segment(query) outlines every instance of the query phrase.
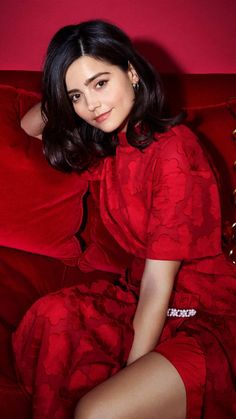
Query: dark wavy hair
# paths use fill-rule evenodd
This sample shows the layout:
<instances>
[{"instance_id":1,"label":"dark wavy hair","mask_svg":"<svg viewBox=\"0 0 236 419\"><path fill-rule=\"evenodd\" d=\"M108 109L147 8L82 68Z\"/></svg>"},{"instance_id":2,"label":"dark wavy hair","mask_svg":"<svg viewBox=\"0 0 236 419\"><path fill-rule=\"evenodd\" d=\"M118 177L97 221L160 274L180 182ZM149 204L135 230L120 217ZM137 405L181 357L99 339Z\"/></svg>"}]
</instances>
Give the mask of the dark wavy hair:
<instances>
[{"instance_id":1,"label":"dark wavy hair","mask_svg":"<svg viewBox=\"0 0 236 419\"><path fill-rule=\"evenodd\" d=\"M158 74L152 67L135 49L131 41L125 33L117 27L107 22L99 20L93 20L74 25L64 26L53 37L48 47L43 74L42 114L45 122L45 127L43 131L43 140L45 156L51 165L60 170L68 172L74 170L81 172L96 164L100 159L110 155L114 155L118 143L117 132L106 133L88 124L76 114L67 93L65 82L65 76L69 66L78 58L85 55L96 58L117 66L127 73L130 62L139 76L139 88L135 93L134 104L130 114L127 129L127 140L133 146L141 150L148 146L154 139L152 135L156 132L164 132L171 126L179 122L179 117L171 118L164 117L164 106L165 102L162 84ZM138 122L141 128L138 132L135 128Z\"/></svg>"}]
</instances>

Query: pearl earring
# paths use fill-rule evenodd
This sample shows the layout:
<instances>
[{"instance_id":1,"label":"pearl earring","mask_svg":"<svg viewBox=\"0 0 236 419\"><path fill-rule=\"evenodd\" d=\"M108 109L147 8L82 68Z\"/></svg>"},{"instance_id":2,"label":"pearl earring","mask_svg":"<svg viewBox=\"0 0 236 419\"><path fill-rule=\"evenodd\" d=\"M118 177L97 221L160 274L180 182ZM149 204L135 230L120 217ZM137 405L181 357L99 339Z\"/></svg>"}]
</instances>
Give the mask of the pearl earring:
<instances>
[{"instance_id":1,"label":"pearl earring","mask_svg":"<svg viewBox=\"0 0 236 419\"><path fill-rule=\"evenodd\" d=\"M136 93L139 89L139 83L138 82L136 83L132 83L132 85L135 92L136 90Z\"/></svg>"}]
</instances>

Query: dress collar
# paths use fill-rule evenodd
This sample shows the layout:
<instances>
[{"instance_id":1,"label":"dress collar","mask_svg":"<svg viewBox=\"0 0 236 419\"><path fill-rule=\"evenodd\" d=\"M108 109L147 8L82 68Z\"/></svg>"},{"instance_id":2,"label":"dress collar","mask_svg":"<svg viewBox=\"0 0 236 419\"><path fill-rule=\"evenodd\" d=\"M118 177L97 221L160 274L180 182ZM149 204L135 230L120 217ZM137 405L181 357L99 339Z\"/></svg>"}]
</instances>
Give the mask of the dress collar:
<instances>
[{"instance_id":1,"label":"dress collar","mask_svg":"<svg viewBox=\"0 0 236 419\"><path fill-rule=\"evenodd\" d=\"M125 131L122 131L118 133L119 146L124 147L130 147L130 145L127 140L126 133Z\"/></svg>"}]
</instances>

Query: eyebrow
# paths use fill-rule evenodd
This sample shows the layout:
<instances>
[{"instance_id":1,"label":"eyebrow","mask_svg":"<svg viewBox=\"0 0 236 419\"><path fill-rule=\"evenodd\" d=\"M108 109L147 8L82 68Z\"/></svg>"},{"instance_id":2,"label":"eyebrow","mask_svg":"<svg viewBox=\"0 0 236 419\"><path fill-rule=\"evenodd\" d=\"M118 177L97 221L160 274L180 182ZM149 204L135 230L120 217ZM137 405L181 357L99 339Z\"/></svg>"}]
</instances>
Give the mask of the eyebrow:
<instances>
[{"instance_id":1,"label":"eyebrow","mask_svg":"<svg viewBox=\"0 0 236 419\"><path fill-rule=\"evenodd\" d=\"M111 73L109 72L98 72L100 73L96 73L96 74L85 81L85 85L87 86L98 77L102 75L106 75Z\"/></svg>"},{"instance_id":2,"label":"eyebrow","mask_svg":"<svg viewBox=\"0 0 236 419\"><path fill-rule=\"evenodd\" d=\"M97 73L91 77L86 80L84 84L86 85L84 86L87 86L93 81L100 76L105 75L112 74L109 72L100 72L98 73ZM74 93L80 91L77 89L73 89L66 92L69 94Z\"/></svg>"}]
</instances>

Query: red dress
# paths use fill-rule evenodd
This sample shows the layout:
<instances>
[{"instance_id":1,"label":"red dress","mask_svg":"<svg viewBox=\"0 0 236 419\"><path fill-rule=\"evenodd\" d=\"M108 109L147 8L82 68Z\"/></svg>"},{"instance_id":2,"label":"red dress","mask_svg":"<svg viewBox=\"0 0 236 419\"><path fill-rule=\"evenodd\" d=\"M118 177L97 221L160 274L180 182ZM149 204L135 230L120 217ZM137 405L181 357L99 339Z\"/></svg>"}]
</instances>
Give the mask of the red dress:
<instances>
[{"instance_id":1,"label":"red dress","mask_svg":"<svg viewBox=\"0 0 236 419\"><path fill-rule=\"evenodd\" d=\"M25 316L13 337L13 342L19 379L26 390L33 395L34 419L70 418L75 404L84 393L122 368L130 350L133 336L132 321L136 307L145 259L183 260L176 278L166 322L156 350L164 354L177 368L187 387L191 380L176 359L173 343L185 338L190 339L201 349L206 367L203 412L204 419L228 419L236 417L235 373L236 369L236 282L235 267L225 259L221 251L221 228L219 199L215 179L206 158L194 135L185 126L177 126L167 133L156 136L156 141L142 152L128 144L124 134L120 135L116 155L105 159L100 182L91 182L91 189L102 219L94 222L94 240L83 256L80 263L81 269L95 268L121 273L115 284L106 280L77 286L47 296L35 303ZM200 412L194 408L188 412L188 419L200 419Z\"/></svg>"}]
</instances>

